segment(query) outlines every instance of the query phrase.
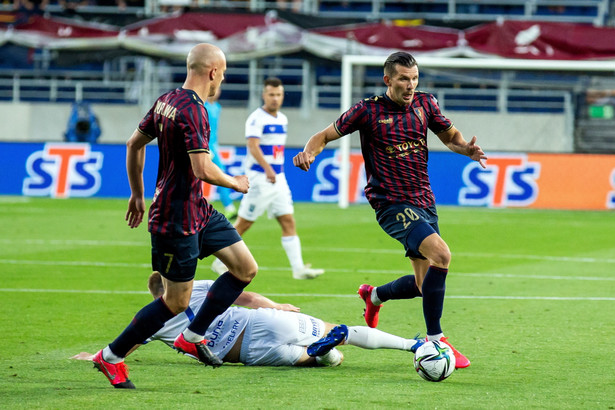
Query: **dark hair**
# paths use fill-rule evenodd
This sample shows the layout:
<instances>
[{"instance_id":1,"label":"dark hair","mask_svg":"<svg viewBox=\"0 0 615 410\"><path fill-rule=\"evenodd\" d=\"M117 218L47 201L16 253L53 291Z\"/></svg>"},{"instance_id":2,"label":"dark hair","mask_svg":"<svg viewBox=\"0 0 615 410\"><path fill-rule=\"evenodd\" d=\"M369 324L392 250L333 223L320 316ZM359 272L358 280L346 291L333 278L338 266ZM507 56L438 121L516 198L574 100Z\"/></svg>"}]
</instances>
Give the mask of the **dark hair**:
<instances>
[{"instance_id":1,"label":"dark hair","mask_svg":"<svg viewBox=\"0 0 615 410\"><path fill-rule=\"evenodd\" d=\"M264 84L265 88L267 86L277 87L282 86L282 82L279 78L275 77L269 77L265 79Z\"/></svg>"},{"instance_id":2,"label":"dark hair","mask_svg":"<svg viewBox=\"0 0 615 410\"><path fill-rule=\"evenodd\" d=\"M396 66L399 65L409 68L413 67L418 65L414 57L410 54L406 52L395 52L388 57L384 64L384 74L390 77L394 75L397 71Z\"/></svg>"}]
</instances>

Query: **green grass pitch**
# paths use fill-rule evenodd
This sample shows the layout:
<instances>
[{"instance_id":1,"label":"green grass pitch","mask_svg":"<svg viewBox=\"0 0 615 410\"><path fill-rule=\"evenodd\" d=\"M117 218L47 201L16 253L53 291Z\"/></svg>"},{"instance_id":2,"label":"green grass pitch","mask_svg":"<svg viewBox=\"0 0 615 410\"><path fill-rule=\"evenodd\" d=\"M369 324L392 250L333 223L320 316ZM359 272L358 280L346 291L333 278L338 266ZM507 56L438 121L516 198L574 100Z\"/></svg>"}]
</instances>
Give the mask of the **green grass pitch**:
<instances>
[{"instance_id":1,"label":"green grass pitch","mask_svg":"<svg viewBox=\"0 0 615 410\"><path fill-rule=\"evenodd\" d=\"M124 223L126 201L85 199L56 200L0 196L0 308L3 330L0 339L0 408L81 408L360 409L412 408L417 409L534 408L615 409L615 218L612 212L585 212L439 207L441 232L454 254L447 283L443 328L453 344L470 358L473 366L456 371L443 383L427 383L412 370L410 353L387 350L370 351L344 345L345 361L339 368L253 368L230 364L217 369L206 368L159 343L142 348L126 360L137 391L117 391L89 363L68 359L81 351L94 352L113 340L149 298L145 285L149 268L149 236L145 225L131 231ZM244 237L261 268L248 290L262 293L277 301L296 304L304 312L331 322L362 325L362 302L355 293L360 283L383 284L411 271L400 245L381 231L368 205L356 205L342 211L335 204L296 204L296 219L306 261L327 270L324 276L312 281L293 281L281 243L277 222L262 217ZM420 300L386 302L381 312L380 330L408 337L425 332ZM208 259L200 262L196 279L214 279Z\"/></svg>"}]
</instances>

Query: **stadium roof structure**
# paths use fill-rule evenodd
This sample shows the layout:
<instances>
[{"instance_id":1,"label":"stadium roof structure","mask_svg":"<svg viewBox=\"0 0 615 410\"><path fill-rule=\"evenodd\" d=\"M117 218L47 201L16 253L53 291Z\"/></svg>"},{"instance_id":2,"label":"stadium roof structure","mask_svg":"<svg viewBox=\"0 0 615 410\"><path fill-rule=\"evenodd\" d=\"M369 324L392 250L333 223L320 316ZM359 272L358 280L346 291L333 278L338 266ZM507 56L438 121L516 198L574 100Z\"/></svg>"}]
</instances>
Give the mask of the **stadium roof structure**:
<instances>
[{"instance_id":1,"label":"stadium roof structure","mask_svg":"<svg viewBox=\"0 0 615 410\"><path fill-rule=\"evenodd\" d=\"M0 45L10 43L26 47L56 50L85 51L124 49L134 53L182 61L191 47L198 42L208 42L218 45L226 54L229 61L242 61L273 55L287 54L301 51L323 58L341 61L344 55L386 56L393 51L405 50L419 56L448 57L489 57L544 60L615 60L615 28L593 26L585 24L528 21L499 21L480 25L463 30L441 27L396 25L391 22L365 23L323 28L305 29L281 19L275 13L251 14L189 12L148 19L121 27L54 17L33 16L27 20L0 29Z\"/></svg>"}]
</instances>

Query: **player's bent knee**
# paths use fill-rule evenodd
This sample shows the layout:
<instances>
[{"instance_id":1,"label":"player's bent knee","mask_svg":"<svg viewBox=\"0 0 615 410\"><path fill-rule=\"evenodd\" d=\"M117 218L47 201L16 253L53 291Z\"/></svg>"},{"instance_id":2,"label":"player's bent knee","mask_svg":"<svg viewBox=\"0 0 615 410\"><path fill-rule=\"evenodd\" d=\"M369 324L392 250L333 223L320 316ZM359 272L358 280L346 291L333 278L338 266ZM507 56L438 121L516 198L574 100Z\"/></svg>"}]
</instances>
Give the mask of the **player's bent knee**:
<instances>
[{"instance_id":1,"label":"player's bent knee","mask_svg":"<svg viewBox=\"0 0 615 410\"><path fill-rule=\"evenodd\" d=\"M451 260L451 255L450 251L447 249L436 253L432 259L432 264L433 264L438 267L445 268L447 269L449 267Z\"/></svg>"},{"instance_id":2,"label":"player's bent knee","mask_svg":"<svg viewBox=\"0 0 615 410\"><path fill-rule=\"evenodd\" d=\"M232 271L233 274L242 281L249 282L255 277L258 271L258 266L256 262L252 258L252 261L247 262L241 265L235 270Z\"/></svg>"},{"instance_id":3,"label":"player's bent knee","mask_svg":"<svg viewBox=\"0 0 615 410\"><path fill-rule=\"evenodd\" d=\"M176 315L185 311L189 306L189 300L165 300L165 303L171 312Z\"/></svg>"}]
</instances>

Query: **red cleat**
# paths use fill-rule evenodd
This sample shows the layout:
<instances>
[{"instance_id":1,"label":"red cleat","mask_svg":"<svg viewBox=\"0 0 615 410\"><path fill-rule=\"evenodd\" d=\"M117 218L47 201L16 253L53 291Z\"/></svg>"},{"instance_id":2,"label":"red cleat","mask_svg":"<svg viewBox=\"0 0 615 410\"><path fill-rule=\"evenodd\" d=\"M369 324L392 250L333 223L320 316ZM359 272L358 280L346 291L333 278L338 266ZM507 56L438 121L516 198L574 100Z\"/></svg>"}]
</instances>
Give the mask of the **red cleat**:
<instances>
[{"instance_id":1,"label":"red cleat","mask_svg":"<svg viewBox=\"0 0 615 410\"><path fill-rule=\"evenodd\" d=\"M197 343L193 343L186 341L182 333L181 332L174 342L173 347L180 352L195 358L206 365L209 365L215 368L222 365L223 361L211 352L207 345L207 340L205 339Z\"/></svg>"},{"instance_id":2,"label":"red cleat","mask_svg":"<svg viewBox=\"0 0 615 410\"><path fill-rule=\"evenodd\" d=\"M439 340L443 342L451 348L454 354L456 361L455 369L456 367L456 369L469 367L471 363L470 363L469 359L452 346L452 344L448 341L448 337L443 337Z\"/></svg>"},{"instance_id":3,"label":"red cleat","mask_svg":"<svg viewBox=\"0 0 615 410\"><path fill-rule=\"evenodd\" d=\"M371 300L371 295L374 287L368 284L362 284L359 288L357 292L366 305L363 315L368 326L372 328L376 328L378 324L379 318L379 311L382 305L374 305Z\"/></svg>"},{"instance_id":4,"label":"red cleat","mask_svg":"<svg viewBox=\"0 0 615 410\"><path fill-rule=\"evenodd\" d=\"M113 364L105 361L102 356L102 350L96 354L92 360L95 367L105 375L114 388L136 389L134 385L128 378L128 369L124 362Z\"/></svg>"}]
</instances>

